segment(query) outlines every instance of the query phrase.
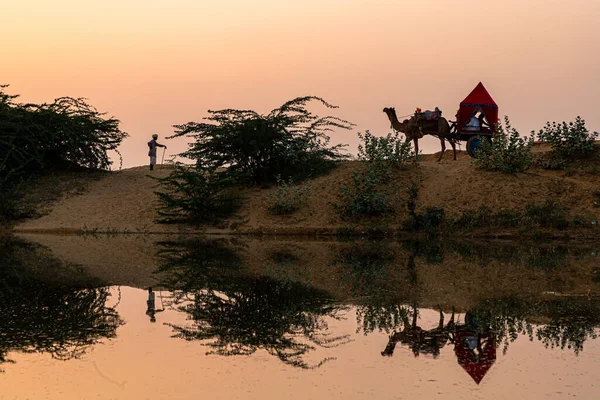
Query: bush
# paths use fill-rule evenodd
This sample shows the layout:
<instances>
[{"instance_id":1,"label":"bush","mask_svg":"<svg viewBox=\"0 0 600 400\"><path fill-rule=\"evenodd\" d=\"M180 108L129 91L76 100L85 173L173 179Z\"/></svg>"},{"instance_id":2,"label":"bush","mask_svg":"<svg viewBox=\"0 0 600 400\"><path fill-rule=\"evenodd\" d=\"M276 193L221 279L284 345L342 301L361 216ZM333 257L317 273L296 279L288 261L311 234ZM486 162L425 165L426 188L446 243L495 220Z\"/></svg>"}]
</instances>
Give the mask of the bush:
<instances>
[{"instance_id":1,"label":"bush","mask_svg":"<svg viewBox=\"0 0 600 400\"><path fill-rule=\"evenodd\" d=\"M182 165L176 165L174 170L168 177L156 179L162 184L166 191L162 192L155 192L161 203L157 213L162 217L158 221L164 223L191 222L193 223L214 222L231 215L238 208L240 198L226 191L232 182L222 174L216 173L209 173Z\"/></svg>"},{"instance_id":2,"label":"bush","mask_svg":"<svg viewBox=\"0 0 600 400\"><path fill-rule=\"evenodd\" d=\"M108 169L111 163L106 152L116 149L128 135L119 129L119 121L113 118L105 119L103 114L81 99L67 97L59 98L50 104L18 104L13 101L17 96L7 95L2 91L6 86L0 85L0 146L3 150L0 154L0 177L13 179L26 173L38 172L46 168L62 168L76 166L98 169Z\"/></svg>"},{"instance_id":3,"label":"bush","mask_svg":"<svg viewBox=\"0 0 600 400\"><path fill-rule=\"evenodd\" d=\"M269 204L268 209L271 214L276 215L290 214L300 209L302 205L309 195L310 191L310 184L306 184L302 186L294 185L293 181L290 177L287 182L280 177L277 177L277 187L274 194L269 194Z\"/></svg>"},{"instance_id":4,"label":"bush","mask_svg":"<svg viewBox=\"0 0 600 400\"><path fill-rule=\"evenodd\" d=\"M358 147L358 159L369 163L387 178L390 168L394 167L399 168L403 167L410 163L415 163L415 154L410 141L403 141L398 132L390 133L384 137L379 137L373 136L368 130L364 134L359 132L358 136L361 142Z\"/></svg>"},{"instance_id":5,"label":"bush","mask_svg":"<svg viewBox=\"0 0 600 400\"><path fill-rule=\"evenodd\" d=\"M48 169L62 169L82 167L96 169L108 169L111 164L107 153L111 150L115 150L128 135L119 129L119 121L113 118L107 118L82 99L76 99L68 97L59 98L49 104L19 104L14 101L18 96L5 94L6 85L0 85L0 193L2 193L2 203L0 207L0 218L10 220L26 216L19 208L18 201L20 183Z\"/></svg>"},{"instance_id":6,"label":"bush","mask_svg":"<svg viewBox=\"0 0 600 400\"><path fill-rule=\"evenodd\" d=\"M585 126L585 122L579 115L574 122L565 123L549 122L537 134L540 141L547 143L551 146L553 162L559 164L560 168L564 168L564 162L574 156L583 154L594 150L594 143L599 134L596 132L590 133Z\"/></svg>"},{"instance_id":7,"label":"bush","mask_svg":"<svg viewBox=\"0 0 600 400\"><path fill-rule=\"evenodd\" d=\"M229 175L239 182L258 185L275 180L275 176L302 178L319 173L331 166L333 162L347 157L340 152L344 145L329 146L330 138L325 134L333 128L351 129L352 123L331 116L320 117L308 111L306 107L309 102L316 101L328 108L336 108L321 98L311 96L294 99L273 110L268 115L261 115L254 111L228 109L217 111L209 111L208 123L191 122L183 125L175 125L176 133L173 137L187 137L193 140L188 151L179 155L194 160L198 169L212 171L225 167Z\"/></svg>"},{"instance_id":8,"label":"bush","mask_svg":"<svg viewBox=\"0 0 600 400\"><path fill-rule=\"evenodd\" d=\"M473 163L480 168L492 171L499 171L509 173L522 172L528 169L534 163L534 156L532 153L532 148L534 140L534 136L521 138L519 134L510 124L508 117L505 117L505 128L500 123L496 127L496 132L491 142L485 138L482 138L480 147L477 150Z\"/></svg>"},{"instance_id":9,"label":"bush","mask_svg":"<svg viewBox=\"0 0 600 400\"><path fill-rule=\"evenodd\" d=\"M403 226L403 230L414 231L421 229L428 233L434 233L442 224L444 222L445 212L443 208L439 206L430 207L426 207L423 213L417 212L418 185L412 184L406 191L408 196L407 203L407 207L410 218L404 221Z\"/></svg>"},{"instance_id":10,"label":"bush","mask_svg":"<svg viewBox=\"0 0 600 400\"><path fill-rule=\"evenodd\" d=\"M362 172L354 171L351 185L342 184L340 190L341 204L334 204L334 207L341 218L353 218L363 216L377 217L394 211L387 197L387 193L376 189L380 182L380 178L377 169L369 168Z\"/></svg>"},{"instance_id":11,"label":"bush","mask_svg":"<svg viewBox=\"0 0 600 400\"><path fill-rule=\"evenodd\" d=\"M22 213L20 209L20 201L19 186L16 184L4 184L0 183L0 191L1 195L0 208L0 228L6 223L17 219L21 217Z\"/></svg>"},{"instance_id":12,"label":"bush","mask_svg":"<svg viewBox=\"0 0 600 400\"><path fill-rule=\"evenodd\" d=\"M541 205L528 205L525 207L524 218L526 223L529 222L544 227L551 228L564 229L569 226L569 221L567 217L565 207L551 199L545 201L545 203Z\"/></svg>"}]
</instances>

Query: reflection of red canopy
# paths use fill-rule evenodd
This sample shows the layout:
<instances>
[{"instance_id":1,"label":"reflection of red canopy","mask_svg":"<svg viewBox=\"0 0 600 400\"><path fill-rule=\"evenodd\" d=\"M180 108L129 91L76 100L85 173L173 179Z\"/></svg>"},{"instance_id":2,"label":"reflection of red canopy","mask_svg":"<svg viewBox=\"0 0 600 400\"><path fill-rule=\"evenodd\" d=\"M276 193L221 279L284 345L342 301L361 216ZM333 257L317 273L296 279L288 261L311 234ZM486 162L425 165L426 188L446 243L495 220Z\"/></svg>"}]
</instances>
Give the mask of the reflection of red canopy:
<instances>
[{"instance_id":1,"label":"reflection of red canopy","mask_svg":"<svg viewBox=\"0 0 600 400\"><path fill-rule=\"evenodd\" d=\"M473 336L475 335L467 332L457 332L455 340L455 353L458 359L458 362L478 385L496 360L496 351L495 340L493 336L489 334L480 335L482 343L485 342L482 346L482 353L477 357L477 350L472 350L468 347L466 338L469 336Z\"/></svg>"},{"instance_id":2,"label":"reflection of red canopy","mask_svg":"<svg viewBox=\"0 0 600 400\"><path fill-rule=\"evenodd\" d=\"M498 106L492 98L481 82L480 82L466 98L461 102L457 117L457 128L459 133L467 122L468 122L472 112L479 106L485 115L490 125L493 127L498 123Z\"/></svg>"}]
</instances>

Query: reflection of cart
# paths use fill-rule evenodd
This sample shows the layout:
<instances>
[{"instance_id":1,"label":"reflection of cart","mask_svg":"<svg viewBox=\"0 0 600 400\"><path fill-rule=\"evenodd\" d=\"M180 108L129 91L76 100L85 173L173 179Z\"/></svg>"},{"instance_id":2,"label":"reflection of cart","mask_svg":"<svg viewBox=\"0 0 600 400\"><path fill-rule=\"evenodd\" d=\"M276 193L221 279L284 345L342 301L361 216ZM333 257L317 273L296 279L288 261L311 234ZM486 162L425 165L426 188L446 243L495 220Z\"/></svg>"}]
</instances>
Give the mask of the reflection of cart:
<instances>
[{"instance_id":1,"label":"reflection of cart","mask_svg":"<svg viewBox=\"0 0 600 400\"><path fill-rule=\"evenodd\" d=\"M459 110L456 115L456 121L451 121L451 136L458 140L467 142L467 151L470 156L473 157L477 148L480 144L482 139L491 141L494 133L495 127L498 122L498 107L481 82L475 88L460 104Z\"/></svg>"}]
</instances>

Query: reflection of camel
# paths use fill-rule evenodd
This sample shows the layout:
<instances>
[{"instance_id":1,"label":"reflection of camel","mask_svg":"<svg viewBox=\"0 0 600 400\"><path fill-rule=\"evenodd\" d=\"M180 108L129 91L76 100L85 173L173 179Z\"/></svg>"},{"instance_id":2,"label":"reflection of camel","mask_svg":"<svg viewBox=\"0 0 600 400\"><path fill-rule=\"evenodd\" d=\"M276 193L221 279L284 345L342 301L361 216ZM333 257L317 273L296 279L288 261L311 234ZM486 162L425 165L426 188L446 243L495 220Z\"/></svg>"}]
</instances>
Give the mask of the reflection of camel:
<instances>
[{"instance_id":1,"label":"reflection of camel","mask_svg":"<svg viewBox=\"0 0 600 400\"><path fill-rule=\"evenodd\" d=\"M439 311L440 317L438 327L430 330L424 330L417 325L417 311L416 306L413 306L413 313L412 324L408 325L408 318L404 322L404 329L400 332L396 332L391 335L385 349L381 352L382 356L392 356L397 343L407 344L412 350L414 355L417 356L421 353L426 354L432 354L435 358L440 354L440 350L445 346L449 339L453 341L450 335L454 330L454 311L450 320L446 326L444 326L444 316L441 310Z\"/></svg>"},{"instance_id":2,"label":"reflection of camel","mask_svg":"<svg viewBox=\"0 0 600 400\"><path fill-rule=\"evenodd\" d=\"M395 109L386 107L382 110L387 115L393 129L406 135L406 141L413 140L415 148L415 157L417 157L419 152L418 147L418 139L423 137L426 134L431 134L438 137L441 142L442 151L437 161L441 161L445 150L445 140L448 140L453 150L454 161L456 157L455 141L450 138L450 127L447 120L442 117L432 120L427 120L424 113L418 113L409 119L400 122L397 117Z\"/></svg>"}]
</instances>

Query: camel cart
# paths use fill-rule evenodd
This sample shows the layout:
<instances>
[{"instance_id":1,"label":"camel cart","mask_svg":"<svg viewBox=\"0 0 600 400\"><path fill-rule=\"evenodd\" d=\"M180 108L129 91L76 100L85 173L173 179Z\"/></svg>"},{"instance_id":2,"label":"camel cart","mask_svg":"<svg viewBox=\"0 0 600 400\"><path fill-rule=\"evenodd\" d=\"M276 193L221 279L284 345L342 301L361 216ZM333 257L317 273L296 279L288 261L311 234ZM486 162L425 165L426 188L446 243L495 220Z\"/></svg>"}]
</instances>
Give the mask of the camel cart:
<instances>
[{"instance_id":1,"label":"camel cart","mask_svg":"<svg viewBox=\"0 0 600 400\"><path fill-rule=\"evenodd\" d=\"M456 121L451 121L450 136L456 141L467 141L466 149L469 155L473 157L482 140L486 140L491 141L498 121L498 106L494 101L481 82L475 88L460 104L459 109L456 115Z\"/></svg>"}]
</instances>

